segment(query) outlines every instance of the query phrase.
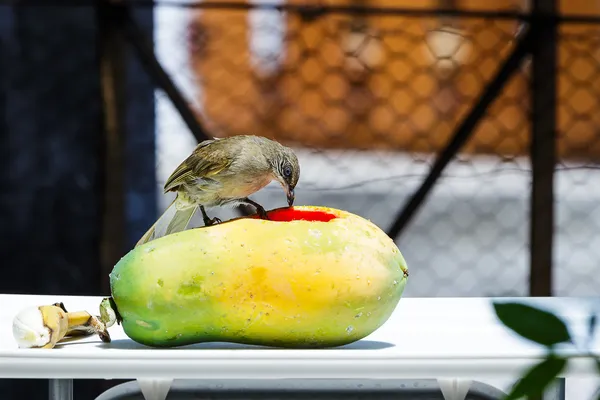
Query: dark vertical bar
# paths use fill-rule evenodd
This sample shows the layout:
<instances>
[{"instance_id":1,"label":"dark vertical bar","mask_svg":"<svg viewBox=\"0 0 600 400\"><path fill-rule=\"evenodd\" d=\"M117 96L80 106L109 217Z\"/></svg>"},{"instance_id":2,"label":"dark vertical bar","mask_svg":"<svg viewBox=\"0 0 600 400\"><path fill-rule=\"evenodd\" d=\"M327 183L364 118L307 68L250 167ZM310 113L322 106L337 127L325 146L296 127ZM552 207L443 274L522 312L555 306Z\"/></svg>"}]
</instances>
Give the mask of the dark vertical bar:
<instances>
[{"instance_id":1,"label":"dark vertical bar","mask_svg":"<svg viewBox=\"0 0 600 400\"><path fill-rule=\"evenodd\" d=\"M552 291L553 245L554 223L554 172L556 161L556 143L557 61L557 44L558 30L556 21L553 17L557 12L557 0L533 0L532 9L533 16L532 27L536 34L536 41L532 49L531 89L532 125L530 152L532 171L532 179L530 219L530 279L529 292L531 296L550 296Z\"/></svg>"},{"instance_id":2,"label":"dark vertical bar","mask_svg":"<svg viewBox=\"0 0 600 400\"><path fill-rule=\"evenodd\" d=\"M5 39L2 31L0 29L0 191L8 191L10 183L9 171L6 167L9 161L9 146L8 129L6 117L7 101L6 97L7 93L7 84L8 80L6 64L8 57L6 49ZM0 239L9 233L6 226L1 227L8 222L10 210L0 207ZM5 23L7 11L7 7L0 6L0 27Z\"/></svg>"},{"instance_id":3,"label":"dark vertical bar","mask_svg":"<svg viewBox=\"0 0 600 400\"><path fill-rule=\"evenodd\" d=\"M123 46L117 31L114 19L114 9L107 0L98 0L97 9L100 81L102 97L103 125L103 139L101 147L101 157L103 169L104 195L102 213L102 234L100 243L101 251L101 275L102 289L105 296L110 294L108 276L114 265L125 252L125 204L124 171L125 134L124 123L125 97L124 98L125 72L123 57Z\"/></svg>"},{"instance_id":4,"label":"dark vertical bar","mask_svg":"<svg viewBox=\"0 0 600 400\"><path fill-rule=\"evenodd\" d=\"M156 139L155 89L151 79L145 72L142 63L124 42L124 59L127 77L125 99L127 106L124 124L127 134L125 140L125 170L126 214L127 228L125 242L126 251L133 248L139 239L154 222L158 212L156 191L157 187L156 172ZM154 21L154 7L140 7L132 10L140 30L149 37L153 37Z\"/></svg>"},{"instance_id":5,"label":"dark vertical bar","mask_svg":"<svg viewBox=\"0 0 600 400\"><path fill-rule=\"evenodd\" d=\"M150 80L143 72L139 62L128 49L117 27L118 6L107 0L97 0L96 14L98 29L97 49L103 113L103 134L100 142L103 183L102 235L100 239L101 252L101 281L103 294L110 294L109 275L116 262L129 251L153 222L157 212L156 186L154 89ZM153 7L136 10L141 30L151 37L154 26ZM105 391L125 380L98 381L98 386Z\"/></svg>"}]
</instances>

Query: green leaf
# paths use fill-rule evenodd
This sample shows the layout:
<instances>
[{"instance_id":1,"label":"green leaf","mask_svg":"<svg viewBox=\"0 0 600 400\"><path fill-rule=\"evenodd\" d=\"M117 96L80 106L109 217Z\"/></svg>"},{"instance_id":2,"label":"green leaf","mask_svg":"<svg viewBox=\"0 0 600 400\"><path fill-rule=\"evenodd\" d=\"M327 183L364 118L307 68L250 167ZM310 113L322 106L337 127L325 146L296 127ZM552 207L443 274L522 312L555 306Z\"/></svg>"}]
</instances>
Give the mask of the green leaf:
<instances>
[{"instance_id":1,"label":"green leaf","mask_svg":"<svg viewBox=\"0 0 600 400\"><path fill-rule=\"evenodd\" d=\"M550 312L519 303L506 303L494 303L494 308L497 316L503 324L525 338L545 346L549 347L558 343L566 342L570 342L571 338L566 325L560 318Z\"/></svg>"},{"instance_id":2,"label":"green leaf","mask_svg":"<svg viewBox=\"0 0 600 400\"><path fill-rule=\"evenodd\" d=\"M504 400L516 400L525 397L530 397L542 394L552 381L557 378L558 374L563 370L567 362L566 359L557 357L553 355L549 355L545 360L528 370L521 380L519 380Z\"/></svg>"}]
</instances>

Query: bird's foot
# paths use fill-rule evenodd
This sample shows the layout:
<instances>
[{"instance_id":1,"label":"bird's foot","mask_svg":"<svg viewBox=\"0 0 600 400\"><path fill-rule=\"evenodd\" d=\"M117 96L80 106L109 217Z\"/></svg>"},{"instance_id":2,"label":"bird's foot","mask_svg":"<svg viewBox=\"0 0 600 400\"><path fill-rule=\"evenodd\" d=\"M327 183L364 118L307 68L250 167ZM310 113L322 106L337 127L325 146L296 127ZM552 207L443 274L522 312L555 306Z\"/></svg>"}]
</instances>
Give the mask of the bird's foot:
<instances>
[{"instance_id":1,"label":"bird's foot","mask_svg":"<svg viewBox=\"0 0 600 400\"><path fill-rule=\"evenodd\" d=\"M222 223L222 222L223 221L216 217L212 218L204 218L204 222L205 226L210 226Z\"/></svg>"},{"instance_id":2,"label":"bird's foot","mask_svg":"<svg viewBox=\"0 0 600 400\"><path fill-rule=\"evenodd\" d=\"M248 198L245 198L241 200L241 201L252 206L256 208L257 213L260 218L265 220L269 220L269 218L266 211L265 210L261 205L254 201Z\"/></svg>"},{"instance_id":3,"label":"bird's foot","mask_svg":"<svg viewBox=\"0 0 600 400\"><path fill-rule=\"evenodd\" d=\"M268 214L267 213L264 208L260 207L257 207L257 213L261 219L265 220L269 220Z\"/></svg>"},{"instance_id":4,"label":"bird's foot","mask_svg":"<svg viewBox=\"0 0 600 400\"><path fill-rule=\"evenodd\" d=\"M205 210L204 206L200 206L200 208L205 226L210 226L221 223L222 222L219 218L215 217L211 219L212 218L209 218Z\"/></svg>"}]
</instances>

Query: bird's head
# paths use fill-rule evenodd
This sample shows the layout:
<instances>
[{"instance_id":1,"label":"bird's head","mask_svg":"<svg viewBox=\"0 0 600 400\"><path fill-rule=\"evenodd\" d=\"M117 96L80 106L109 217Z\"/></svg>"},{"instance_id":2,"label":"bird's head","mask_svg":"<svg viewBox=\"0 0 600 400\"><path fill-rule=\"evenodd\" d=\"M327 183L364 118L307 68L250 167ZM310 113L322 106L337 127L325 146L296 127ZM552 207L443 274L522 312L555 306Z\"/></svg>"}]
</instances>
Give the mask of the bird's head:
<instances>
[{"instance_id":1,"label":"bird's head","mask_svg":"<svg viewBox=\"0 0 600 400\"><path fill-rule=\"evenodd\" d=\"M300 171L299 163L296 155L292 149L284 146L281 146L280 150L275 152L272 160L273 172L274 177L282 186L286 194L289 206L292 206L295 198L294 189L299 179Z\"/></svg>"}]
</instances>

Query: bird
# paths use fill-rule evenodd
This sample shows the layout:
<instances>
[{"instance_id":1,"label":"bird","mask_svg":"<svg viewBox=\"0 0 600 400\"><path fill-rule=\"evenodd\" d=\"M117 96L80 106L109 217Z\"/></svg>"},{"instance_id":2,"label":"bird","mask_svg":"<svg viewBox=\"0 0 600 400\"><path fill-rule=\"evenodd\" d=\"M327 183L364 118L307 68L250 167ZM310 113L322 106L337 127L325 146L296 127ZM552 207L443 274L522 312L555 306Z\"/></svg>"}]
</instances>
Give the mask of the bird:
<instances>
[{"instance_id":1,"label":"bird","mask_svg":"<svg viewBox=\"0 0 600 400\"><path fill-rule=\"evenodd\" d=\"M175 192L176 196L171 204L139 240L136 247L160 237L185 230L198 207L202 213L204 225L209 226L223 222L218 218L209 218L204 207L231 206L242 204L252 205L261 219L269 219L264 207L247 197L264 187L274 180L280 183L287 197L288 206L292 206L295 199L295 188L300 176L300 168L297 156L292 149L274 140L255 135L236 135L223 138L208 139L199 143L188 157L176 168L165 182L164 193Z\"/></svg>"}]
</instances>

